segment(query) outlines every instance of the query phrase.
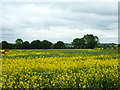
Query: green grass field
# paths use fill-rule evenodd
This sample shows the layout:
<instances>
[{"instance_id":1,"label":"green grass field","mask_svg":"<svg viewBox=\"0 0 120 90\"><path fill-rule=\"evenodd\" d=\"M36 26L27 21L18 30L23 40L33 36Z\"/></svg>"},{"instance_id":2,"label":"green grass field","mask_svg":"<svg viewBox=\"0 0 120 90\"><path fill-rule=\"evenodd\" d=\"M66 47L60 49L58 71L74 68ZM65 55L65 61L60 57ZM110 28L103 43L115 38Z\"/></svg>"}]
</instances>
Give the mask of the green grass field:
<instances>
[{"instance_id":1,"label":"green grass field","mask_svg":"<svg viewBox=\"0 0 120 90\"><path fill-rule=\"evenodd\" d=\"M2 88L118 88L119 83L118 80L118 50L116 49L65 49L55 49L43 50L38 49L40 50L10 50L10 52L5 53L8 55L2 55Z\"/></svg>"}]
</instances>

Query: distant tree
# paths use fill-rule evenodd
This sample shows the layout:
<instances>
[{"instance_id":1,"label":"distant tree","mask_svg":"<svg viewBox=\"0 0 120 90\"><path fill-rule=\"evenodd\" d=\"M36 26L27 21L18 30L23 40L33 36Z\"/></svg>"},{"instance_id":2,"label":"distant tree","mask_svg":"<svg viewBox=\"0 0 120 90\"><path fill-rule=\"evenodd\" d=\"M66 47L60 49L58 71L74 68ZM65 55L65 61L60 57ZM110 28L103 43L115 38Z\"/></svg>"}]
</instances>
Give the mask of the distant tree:
<instances>
[{"instance_id":1,"label":"distant tree","mask_svg":"<svg viewBox=\"0 0 120 90\"><path fill-rule=\"evenodd\" d=\"M44 40L42 42L43 49L51 49L52 47L52 43L50 41Z\"/></svg>"},{"instance_id":2,"label":"distant tree","mask_svg":"<svg viewBox=\"0 0 120 90\"><path fill-rule=\"evenodd\" d=\"M8 49L9 47L9 45L7 41L3 41L1 42L2 46L2 49Z\"/></svg>"},{"instance_id":3,"label":"distant tree","mask_svg":"<svg viewBox=\"0 0 120 90\"><path fill-rule=\"evenodd\" d=\"M15 44L10 44L9 42L9 49L15 49Z\"/></svg>"},{"instance_id":4,"label":"distant tree","mask_svg":"<svg viewBox=\"0 0 120 90\"><path fill-rule=\"evenodd\" d=\"M88 35L84 35L84 37L83 37L85 41L85 48L89 48L92 49L96 47L99 43L99 41L98 37L91 34L86 34Z\"/></svg>"},{"instance_id":5,"label":"distant tree","mask_svg":"<svg viewBox=\"0 0 120 90\"><path fill-rule=\"evenodd\" d=\"M22 49L23 40L19 38L15 41L16 45L17 50L18 49Z\"/></svg>"},{"instance_id":6,"label":"distant tree","mask_svg":"<svg viewBox=\"0 0 120 90\"><path fill-rule=\"evenodd\" d=\"M80 47L79 43L80 39L79 38L75 38L72 43L73 46L74 44L74 48L79 48Z\"/></svg>"},{"instance_id":7,"label":"distant tree","mask_svg":"<svg viewBox=\"0 0 120 90\"><path fill-rule=\"evenodd\" d=\"M65 49L66 47L63 41L58 41L57 43L53 45L53 48L56 49Z\"/></svg>"},{"instance_id":8,"label":"distant tree","mask_svg":"<svg viewBox=\"0 0 120 90\"><path fill-rule=\"evenodd\" d=\"M74 46L74 48L88 48L92 49L96 47L99 43L99 41L98 37L91 34L87 34L86 36L85 34L83 38L75 38L72 43Z\"/></svg>"},{"instance_id":9,"label":"distant tree","mask_svg":"<svg viewBox=\"0 0 120 90\"><path fill-rule=\"evenodd\" d=\"M23 44L23 40L19 38L15 41L16 43L17 44Z\"/></svg>"},{"instance_id":10,"label":"distant tree","mask_svg":"<svg viewBox=\"0 0 120 90\"><path fill-rule=\"evenodd\" d=\"M40 40L35 40L31 42L30 47L32 49L42 49L43 48L42 43Z\"/></svg>"},{"instance_id":11,"label":"distant tree","mask_svg":"<svg viewBox=\"0 0 120 90\"><path fill-rule=\"evenodd\" d=\"M2 49L2 43L0 43L0 49Z\"/></svg>"},{"instance_id":12,"label":"distant tree","mask_svg":"<svg viewBox=\"0 0 120 90\"><path fill-rule=\"evenodd\" d=\"M118 47L120 47L120 44L118 44Z\"/></svg>"},{"instance_id":13,"label":"distant tree","mask_svg":"<svg viewBox=\"0 0 120 90\"><path fill-rule=\"evenodd\" d=\"M75 38L72 43L74 46L74 48L84 48L85 44L85 42L84 38L80 38L79 40L79 38Z\"/></svg>"},{"instance_id":14,"label":"distant tree","mask_svg":"<svg viewBox=\"0 0 120 90\"><path fill-rule=\"evenodd\" d=\"M24 50L25 49L29 49L29 43L30 42L27 41L23 42L22 46Z\"/></svg>"},{"instance_id":15,"label":"distant tree","mask_svg":"<svg viewBox=\"0 0 120 90\"><path fill-rule=\"evenodd\" d=\"M85 48L85 42L84 38L81 38L79 44L80 44L80 48Z\"/></svg>"}]
</instances>

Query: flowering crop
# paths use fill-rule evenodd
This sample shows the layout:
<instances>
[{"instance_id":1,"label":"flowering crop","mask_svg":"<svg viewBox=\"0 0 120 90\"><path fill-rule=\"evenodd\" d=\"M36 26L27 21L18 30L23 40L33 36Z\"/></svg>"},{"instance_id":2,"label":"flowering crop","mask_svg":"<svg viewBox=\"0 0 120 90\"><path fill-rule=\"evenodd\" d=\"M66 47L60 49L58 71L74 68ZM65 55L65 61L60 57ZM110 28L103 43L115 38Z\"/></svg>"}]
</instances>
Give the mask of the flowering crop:
<instances>
[{"instance_id":1,"label":"flowering crop","mask_svg":"<svg viewBox=\"0 0 120 90\"><path fill-rule=\"evenodd\" d=\"M74 49L64 50L66 49L58 50L54 50L50 49L52 50L10 50L10 52L6 55L2 55L2 88L118 88L119 83L118 82L118 55L117 50L113 49L114 50L108 49L109 50L99 49Z\"/></svg>"}]
</instances>

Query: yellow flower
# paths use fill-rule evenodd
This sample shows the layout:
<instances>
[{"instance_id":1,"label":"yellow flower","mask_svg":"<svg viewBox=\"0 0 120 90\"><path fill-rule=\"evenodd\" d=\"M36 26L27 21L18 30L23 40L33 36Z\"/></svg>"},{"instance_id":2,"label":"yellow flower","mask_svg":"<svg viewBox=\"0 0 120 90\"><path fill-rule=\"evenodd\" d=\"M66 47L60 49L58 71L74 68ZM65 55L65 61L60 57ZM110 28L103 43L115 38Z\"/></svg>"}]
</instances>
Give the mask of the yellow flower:
<instances>
[{"instance_id":1,"label":"yellow flower","mask_svg":"<svg viewBox=\"0 0 120 90\"><path fill-rule=\"evenodd\" d=\"M86 85L83 85L83 88L86 88Z\"/></svg>"}]
</instances>

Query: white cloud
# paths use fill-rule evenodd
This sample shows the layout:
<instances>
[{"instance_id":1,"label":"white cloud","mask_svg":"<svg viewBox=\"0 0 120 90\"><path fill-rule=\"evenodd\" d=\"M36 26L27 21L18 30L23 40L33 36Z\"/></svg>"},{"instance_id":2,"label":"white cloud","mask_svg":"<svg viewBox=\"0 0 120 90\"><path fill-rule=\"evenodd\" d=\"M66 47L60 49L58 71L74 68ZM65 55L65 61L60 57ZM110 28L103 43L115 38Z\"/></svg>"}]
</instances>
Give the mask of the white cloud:
<instances>
[{"instance_id":1,"label":"white cloud","mask_svg":"<svg viewBox=\"0 0 120 90\"><path fill-rule=\"evenodd\" d=\"M17 0L1 0L0 2L118 2L120 0L19 0L21 1Z\"/></svg>"},{"instance_id":2,"label":"white cloud","mask_svg":"<svg viewBox=\"0 0 120 90\"><path fill-rule=\"evenodd\" d=\"M55 43L57 41L61 40L65 42L72 42L73 39L77 38L81 38L86 34L92 34L99 37L100 41L105 42L117 42L117 36L118 38L117 33L119 31L115 30L107 30L103 32L103 30L93 29L82 29L84 30L76 29L72 29L65 27L50 27L50 29L48 30L41 29L35 30L34 28L34 30L30 28L28 29L24 29L24 31L22 32L19 30L15 31L14 34L15 38L14 36L14 42L15 40L15 39L19 38L23 38L21 39L31 41L35 40L40 39L38 40L43 40L45 39L50 40L50 41ZM113 41L110 40L112 39Z\"/></svg>"},{"instance_id":3,"label":"white cloud","mask_svg":"<svg viewBox=\"0 0 120 90\"><path fill-rule=\"evenodd\" d=\"M63 3L59 4L59 6L55 3L21 3L23 4L15 3L10 4L8 3L4 3L2 9L3 7L3 18L2 16L3 22L3 40L8 40L6 41L14 42L15 40L16 39L20 37L26 40L33 41L31 40L38 39L42 40L44 39L51 40L49 41L55 42L59 40L62 40L66 42L71 42L74 38L79 37L81 37L86 34L91 33L96 35L99 37L100 37L101 42L105 42L104 41L108 42L112 42L112 38L114 43L115 42L117 41L116 33L117 35L117 11L115 6L114 5L116 4L108 3L103 3L99 4L97 3L92 7L91 8L92 3L90 4L86 4L78 3L70 4L66 6L65 5L67 4ZM109 36L108 34L109 32Z\"/></svg>"}]
</instances>

